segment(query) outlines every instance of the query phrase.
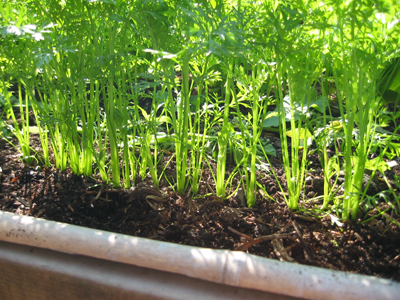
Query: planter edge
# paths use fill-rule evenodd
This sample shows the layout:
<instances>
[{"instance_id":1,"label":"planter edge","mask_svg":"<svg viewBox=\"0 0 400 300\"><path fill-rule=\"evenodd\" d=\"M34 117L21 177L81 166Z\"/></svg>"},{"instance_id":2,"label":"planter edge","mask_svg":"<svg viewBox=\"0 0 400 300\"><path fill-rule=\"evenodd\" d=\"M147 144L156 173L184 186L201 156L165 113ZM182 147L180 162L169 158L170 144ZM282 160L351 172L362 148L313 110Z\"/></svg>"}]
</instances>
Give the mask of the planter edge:
<instances>
[{"instance_id":1,"label":"planter edge","mask_svg":"<svg viewBox=\"0 0 400 300\"><path fill-rule=\"evenodd\" d=\"M256 256L241 252L235 252L227 250L217 250L187 246L157 241L98 230L26 216L0 211L0 240L8 242L97 258L178 274L226 285L258 290L283 295L308 299L397 299L400 292L400 283L385 279L284 262Z\"/></svg>"}]
</instances>

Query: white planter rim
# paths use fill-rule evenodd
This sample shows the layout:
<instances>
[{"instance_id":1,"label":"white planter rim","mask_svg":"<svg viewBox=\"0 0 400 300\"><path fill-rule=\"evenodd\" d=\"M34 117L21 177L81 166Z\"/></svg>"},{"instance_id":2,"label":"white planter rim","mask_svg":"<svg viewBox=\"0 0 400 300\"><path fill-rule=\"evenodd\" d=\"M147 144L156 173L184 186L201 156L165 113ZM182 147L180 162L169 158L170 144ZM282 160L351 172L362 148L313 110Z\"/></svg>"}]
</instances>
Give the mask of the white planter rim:
<instances>
[{"instance_id":1,"label":"white planter rim","mask_svg":"<svg viewBox=\"0 0 400 300\"><path fill-rule=\"evenodd\" d=\"M91 257L138 266L151 269L173 273L216 283L278 294L288 296L309 299L398 299L400 292L400 283L385 279L278 261L252 255L245 253L226 250L217 250L187 246L141 238L92 229L26 216L0 211L0 237L1 241Z\"/></svg>"}]
</instances>

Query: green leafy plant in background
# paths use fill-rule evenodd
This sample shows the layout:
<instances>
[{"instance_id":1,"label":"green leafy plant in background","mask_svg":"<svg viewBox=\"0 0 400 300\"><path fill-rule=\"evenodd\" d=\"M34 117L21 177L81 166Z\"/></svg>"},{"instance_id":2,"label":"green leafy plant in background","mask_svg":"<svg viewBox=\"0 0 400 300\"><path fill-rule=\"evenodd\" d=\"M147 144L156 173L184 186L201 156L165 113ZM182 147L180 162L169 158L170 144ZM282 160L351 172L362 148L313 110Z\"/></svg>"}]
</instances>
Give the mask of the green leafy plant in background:
<instances>
[{"instance_id":1,"label":"green leafy plant in background","mask_svg":"<svg viewBox=\"0 0 400 300\"><path fill-rule=\"evenodd\" d=\"M313 28L312 23L304 16L304 6L300 5L287 6L283 4L279 4L272 9L265 9L268 20L267 26L274 29L275 35L270 35L267 41L274 51L276 65L274 85L274 91L277 102L277 107L284 168L289 197L284 196L288 206L292 211L299 208L299 198L304 185L305 174L307 166L307 157L309 142L311 135L304 124L305 118L305 111L311 107L312 97L315 97L313 83L320 72L320 66L315 62L322 45L315 35L311 35L305 30L306 26ZM291 148L288 143L287 134L291 135ZM290 124L290 133L287 128L287 120ZM287 110L284 103L288 103ZM262 124L266 127L266 121Z\"/></svg>"},{"instance_id":2,"label":"green leafy plant in background","mask_svg":"<svg viewBox=\"0 0 400 300\"><path fill-rule=\"evenodd\" d=\"M220 73L208 67L216 60L204 54L197 54L191 66L194 86L196 86L197 96L192 96L195 100L191 103L193 121L189 120L191 136L191 144L190 142L191 152L191 188L192 194L197 195L202 177L203 166L207 148L206 146L210 141L208 134L214 124L219 123L219 115L217 103L213 103L209 93L209 86L220 79L219 75Z\"/></svg>"},{"instance_id":3,"label":"green leafy plant in background","mask_svg":"<svg viewBox=\"0 0 400 300\"><path fill-rule=\"evenodd\" d=\"M265 97L260 97L260 91L262 87L267 89L266 93L269 94L272 77L271 66L261 60L252 62L251 76L247 75L243 67L238 67L236 71L237 84L240 91L238 95L234 95L238 125L240 132L239 136L242 146L242 150L241 154L242 160L236 159L236 164L243 164L243 169L245 180L247 205L250 207L255 205L256 198L255 190L256 186L256 170L257 158L260 154L258 148L263 147L260 142L260 138L262 130L262 121L264 120L267 109L266 108L270 100ZM252 114L247 117L242 115L239 104L245 100L249 101L249 106L252 110ZM268 154L272 152L267 150ZM250 126L245 125L248 123Z\"/></svg>"},{"instance_id":4,"label":"green leafy plant in background","mask_svg":"<svg viewBox=\"0 0 400 300\"><path fill-rule=\"evenodd\" d=\"M147 49L144 51L157 55L161 61L161 59L169 59L179 64L182 71L181 93L176 104L172 92L173 83L170 81L166 81L168 90L167 97L167 109L174 133L176 157L177 185L177 189L178 193L183 194L185 191L188 183L186 179L188 165L187 164L189 145L189 135L193 132L189 132L190 104L189 66L190 58L192 54L192 49L186 48L175 55L167 52L162 52L152 49ZM169 70L174 75L174 71L166 65L164 73L168 75Z\"/></svg>"},{"instance_id":5,"label":"green leafy plant in background","mask_svg":"<svg viewBox=\"0 0 400 300\"><path fill-rule=\"evenodd\" d=\"M342 218L347 221L351 215L352 220L356 220L360 202L360 198L358 194L361 190L371 137L375 114L379 107L376 97L377 85L376 69L381 67L379 59L385 49L384 45L372 42L366 35L371 32L378 36L378 28L374 28L374 14L380 13L374 7L366 6L356 1L348 3L336 2L334 6L336 15L338 37L337 41L330 40L330 49L340 49L341 56L332 61L334 68L333 70L342 119L344 125L345 141L344 153L345 165L345 181ZM357 126L359 133L355 148L355 154L358 159L352 164L353 150L353 131ZM345 14L352 18L342 18Z\"/></svg>"},{"instance_id":6,"label":"green leafy plant in background","mask_svg":"<svg viewBox=\"0 0 400 300\"><path fill-rule=\"evenodd\" d=\"M311 133L303 126L304 115L299 117L296 125L294 103L300 103L304 106L305 101L310 101L310 93L300 85L304 83L297 82L297 77L303 77L299 74L305 74L293 67L294 72L299 72L292 74L288 73L289 93L288 97L290 98L291 108L290 126L291 144L290 149L287 140L286 114L283 105L283 100L284 98L280 90L278 93L279 95L278 101L282 150L283 159L287 188L288 186L289 197L286 201L290 209L294 210L298 208L300 194L303 188L307 163L306 157L308 152L309 140L311 137Z\"/></svg>"},{"instance_id":7,"label":"green leafy plant in background","mask_svg":"<svg viewBox=\"0 0 400 300\"><path fill-rule=\"evenodd\" d=\"M8 128L11 132L17 139L19 143L20 149L22 155L22 159L29 164L33 162L34 158L31 154L31 149L29 143L30 138L29 121L29 108L28 97L26 96L24 102L22 95L21 88L19 85L19 102L18 106L20 111L21 119L21 124L19 124L14 112L14 106L12 103L15 98L11 94L11 92L5 91L4 95L6 108L8 117L11 117L13 124L8 126Z\"/></svg>"},{"instance_id":8,"label":"green leafy plant in background","mask_svg":"<svg viewBox=\"0 0 400 300\"><path fill-rule=\"evenodd\" d=\"M23 160L29 164L33 162L35 158L31 155L31 151L29 143L30 135L29 111L31 107L30 95L28 91L23 91L23 79L35 76L36 72L32 65L32 56L29 50L35 46L37 42L43 39L43 34L45 31L46 25L38 26L33 23L33 19L26 6L21 3L4 3L0 8L1 17L0 34L2 40L0 64L1 75L3 83L1 87L0 94L4 101L4 106L6 113L7 119L12 118L12 125L8 126L12 133L18 140ZM11 84L8 82L14 82L17 92L14 96L10 90ZM18 108L20 119L18 121L14 112L14 108Z\"/></svg>"},{"instance_id":9,"label":"green leafy plant in background","mask_svg":"<svg viewBox=\"0 0 400 300\"><path fill-rule=\"evenodd\" d=\"M189 26L186 35L192 37L186 42L190 41L192 48L209 56L211 55L217 57L219 66L225 71L226 76L225 83L225 87L223 91L224 96L223 111L221 130L218 134L218 149L216 179L216 193L218 197L225 198L225 175L227 146L229 142L229 109L232 97L233 79L234 57L238 55L242 46L239 33L236 26L237 24L231 16L226 13L225 3L220 1L215 3L211 2L202 6L198 5L191 5L187 8L183 10L190 19L186 19ZM183 68L183 76L185 74Z\"/></svg>"},{"instance_id":10,"label":"green leafy plant in background","mask_svg":"<svg viewBox=\"0 0 400 300\"><path fill-rule=\"evenodd\" d=\"M29 109L34 113L43 149L43 163L64 170L68 167L75 173L90 176L98 170L103 181L112 180L113 185L130 188L138 173L142 178L150 174L156 187L162 175L159 171L161 147L168 144L175 146L176 172L176 190L186 196L189 185L193 194L197 194L202 178L202 171L209 146L213 147L217 167L214 176L217 197L224 198L236 172L241 173L249 207L255 204L256 172L258 165L268 166L259 157L275 153L261 135L263 128L280 133L285 174L289 197L285 199L290 209L298 210L308 164L307 155L312 135L320 154L324 178L323 209L329 210L333 199L334 207L343 219L356 219L358 210L365 197L361 184L366 166L384 172L382 161L385 157L392 159L399 155L398 134L391 129L398 119L398 110L388 114L384 109L385 105L399 102L399 13L389 1L381 0L369 3L356 0L345 2L333 0L326 3L315 1L266 1L259 3L248 1L133 1L128 5L122 1L86 1L66 3L53 0L32 0L24 3L11 1L1 6L0 33L2 41L0 62L1 80L0 99L13 122L12 131L19 141L22 156L31 163ZM336 197L337 174L343 165L345 169L344 197ZM330 107L334 104L338 105L341 117L333 117ZM229 159L237 164L231 175L226 172ZM379 151L379 160L372 161L368 155ZM335 149L335 156L328 153L328 146ZM12 114L19 109L21 120ZM275 111L267 111L270 105L276 105ZM395 192L390 197L398 198Z\"/></svg>"},{"instance_id":11,"label":"green leafy plant in background","mask_svg":"<svg viewBox=\"0 0 400 300\"><path fill-rule=\"evenodd\" d=\"M379 79L377 83L378 87L378 93L382 98L384 104L387 104L393 102L399 103L400 99L400 58L392 59L388 66L382 72Z\"/></svg>"}]
</instances>

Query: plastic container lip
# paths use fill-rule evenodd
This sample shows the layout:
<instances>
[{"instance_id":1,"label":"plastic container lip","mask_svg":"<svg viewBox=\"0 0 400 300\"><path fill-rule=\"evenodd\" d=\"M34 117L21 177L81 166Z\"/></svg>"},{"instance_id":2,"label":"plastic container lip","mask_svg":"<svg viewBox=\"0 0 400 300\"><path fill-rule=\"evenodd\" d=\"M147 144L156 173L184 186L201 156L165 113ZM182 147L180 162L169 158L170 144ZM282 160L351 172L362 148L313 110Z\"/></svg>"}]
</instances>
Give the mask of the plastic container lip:
<instances>
[{"instance_id":1,"label":"plastic container lip","mask_svg":"<svg viewBox=\"0 0 400 300\"><path fill-rule=\"evenodd\" d=\"M311 299L397 299L400 292L400 283L385 279L337 271L273 260L244 253L226 250L217 250L187 246L157 241L71 225L0 211L0 241L30 246L128 264L150 269L183 275L219 284L267 292L281 295Z\"/></svg>"}]
</instances>

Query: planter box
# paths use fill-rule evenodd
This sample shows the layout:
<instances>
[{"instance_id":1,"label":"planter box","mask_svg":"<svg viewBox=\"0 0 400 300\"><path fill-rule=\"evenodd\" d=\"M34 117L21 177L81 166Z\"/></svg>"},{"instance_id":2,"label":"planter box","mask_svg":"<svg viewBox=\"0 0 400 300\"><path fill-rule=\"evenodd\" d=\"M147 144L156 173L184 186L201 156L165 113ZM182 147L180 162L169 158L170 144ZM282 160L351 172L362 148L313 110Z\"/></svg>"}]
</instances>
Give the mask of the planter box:
<instances>
[{"instance_id":1,"label":"planter box","mask_svg":"<svg viewBox=\"0 0 400 300\"><path fill-rule=\"evenodd\" d=\"M241 252L208 249L186 246L140 238L49 221L0 211L0 287L1 299L170 299L315 299L399 299L400 291L400 283L374 277L352 274L268 259Z\"/></svg>"}]
</instances>

